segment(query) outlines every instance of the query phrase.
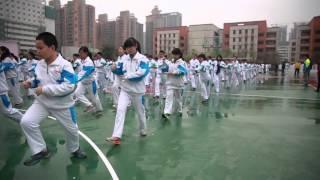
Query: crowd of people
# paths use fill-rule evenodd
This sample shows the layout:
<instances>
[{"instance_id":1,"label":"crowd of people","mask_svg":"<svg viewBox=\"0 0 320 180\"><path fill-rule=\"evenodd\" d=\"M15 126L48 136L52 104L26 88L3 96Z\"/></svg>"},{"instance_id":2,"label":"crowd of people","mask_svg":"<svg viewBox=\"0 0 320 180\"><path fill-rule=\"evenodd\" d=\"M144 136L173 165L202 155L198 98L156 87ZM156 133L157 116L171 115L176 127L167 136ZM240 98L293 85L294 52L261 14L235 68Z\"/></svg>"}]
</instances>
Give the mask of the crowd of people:
<instances>
[{"instance_id":1,"label":"crowd of people","mask_svg":"<svg viewBox=\"0 0 320 180\"><path fill-rule=\"evenodd\" d=\"M93 57L87 46L83 46L73 56L73 61L66 60L58 51L58 42L53 34L46 32L39 34L36 39L36 53L30 51L27 56L18 58L5 47L0 47L1 60L0 67L0 95L1 99L0 106L1 113L19 123L26 138L32 154L31 158L23 162L27 167L36 164L42 159L50 157L50 152L46 145L40 130L40 123L50 115L56 118L65 131L67 142L67 148L74 158L84 159L87 155L80 149L79 142L78 127L75 103L83 105L86 112L93 112L97 117L101 117L105 107L103 107L99 97L99 93L112 93L113 107L116 112L113 133L106 140L116 145L121 144L127 110L130 105L134 108L139 120L139 132L142 137L147 136L146 108L144 102L145 95L152 96L154 101L160 101L164 98L165 105L162 116L166 120L170 120L171 115L175 113L182 117L183 103L182 99L184 90L198 91L202 99L202 103L206 104L212 94L219 94L222 89L234 89L252 81L263 83L263 76L270 71L271 65L249 63L245 61L240 61L236 58L224 60L220 55L214 58L203 54L196 55L190 60L184 59L182 51L178 48L174 48L171 52L170 57L162 50L156 57L142 54L140 44L135 38L128 38L118 50L118 56L117 60L104 59L102 53L98 52ZM23 99L20 93L20 86L26 89L26 96L34 99L33 103L23 115L16 107L23 106Z\"/></svg>"}]
</instances>

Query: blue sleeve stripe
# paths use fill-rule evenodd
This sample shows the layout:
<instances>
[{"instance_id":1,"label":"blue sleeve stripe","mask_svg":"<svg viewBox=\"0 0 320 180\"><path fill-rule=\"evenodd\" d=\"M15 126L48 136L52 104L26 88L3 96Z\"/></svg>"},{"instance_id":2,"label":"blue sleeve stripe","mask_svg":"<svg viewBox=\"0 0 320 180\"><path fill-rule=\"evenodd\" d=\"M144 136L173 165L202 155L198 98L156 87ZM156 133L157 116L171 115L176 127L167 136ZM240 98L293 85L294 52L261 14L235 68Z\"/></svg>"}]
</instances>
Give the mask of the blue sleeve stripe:
<instances>
[{"instance_id":1,"label":"blue sleeve stripe","mask_svg":"<svg viewBox=\"0 0 320 180\"><path fill-rule=\"evenodd\" d=\"M144 70L144 74L138 77L130 78L127 80L134 81L139 81L143 80L144 77L148 75L150 69L148 63L141 61L139 65L139 68Z\"/></svg>"},{"instance_id":2,"label":"blue sleeve stripe","mask_svg":"<svg viewBox=\"0 0 320 180\"><path fill-rule=\"evenodd\" d=\"M7 108L9 108L10 104L10 101L7 95L0 95L3 105Z\"/></svg>"},{"instance_id":3,"label":"blue sleeve stripe","mask_svg":"<svg viewBox=\"0 0 320 180\"><path fill-rule=\"evenodd\" d=\"M74 106L70 107L69 109L71 116L72 122L75 124L77 124L77 115L76 110Z\"/></svg>"},{"instance_id":4,"label":"blue sleeve stripe","mask_svg":"<svg viewBox=\"0 0 320 180\"><path fill-rule=\"evenodd\" d=\"M37 65L38 64L33 64L32 63L31 68L28 69L29 72L34 72Z\"/></svg>"},{"instance_id":5,"label":"blue sleeve stripe","mask_svg":"<svg viewBox=\"0 0 320 180\"><path fill-rule=\"evenodd\" d=\"M97 91L97 85L95 81L94 82L93 80L92 85L93 94L96 95Z\"/></svg>"},{"instance_id":6,"label":"blue sleeve stripe","mask_svg":"<svg viewBox=\"0 0 320 180\"><path fill-rule=\"evenodd\" d=\"M23 65L27 63L26 61L21 61L21 62L17 64L19 65Z\"/></svg>"},{"instance_id":7,"label":"blue sleeve stripe","mask_svg":"<svg viewBox=\"0 0 320 180\"><path fill-rule=\"evenodd\" d=\"M57 81L60 83L64 82L64 79L68 80L71 84L76 84L77 82L77 75L69 72L65 70L64 69L61 73L61 77L60 80Z\"/></svg>"},{"instance_id":8,"label":"blue sleeve stripe","mask_svg":"<svg viewBox=\"0 0 320 180\"><path fill-rule=\"evenodd\" d=\"M40 83L40 81L38 79L34 78L31 82L31 88L37 88Z\"/></svg>"},{"instance_id":9,"label":"blue sleeve stripe","mask_svg":"<svg viewBox=\"0 0 320 180\"><path fill-rule=\"evenodd\" d=\"M4 71L4 68L2 64L0 64L0 73Z\"/></svg>"},{"instance_id":10,"label":"blue sleeve stripe","mask_svg":"<svg viewBox=\"0 0 320 180\"><path fill-rule=\"evenodd\" d=\"M187 73L187 69L181 65L178 65L179 75L186 75Z\"/></svg>"},{"instance_id":11,"label":"blue sleeve stripe","mask_svg":"<svg viewBox=\"0 0 320 180\"><path fill-rule=\"evenodd\" d=\"M123 70L123 63L118 63L116 69L111 71L113 72L113 73L117 75L124 75L125 72Z\"/></svg>"},{"instance_id":12,"label":"blue sleeve stripe","mask_svg":"<svg viewBox=\"0 0 320 180\"><path fill-rule=\"evenodd\" d=\"M168 72L169 70L169 66L166 64L164 63L160 66L158 67L160 68L162 72Z\"/></svg>"},{"instance_id":13,"label":"blue sleeve stripe","mask_svg":"<svg viewBox=\"0 0 320 180\"><path fill-rule=\"evenodd\" d=\"M2 63L4 71L7 71L15 68L15 65L12 63Z\"/></svg>"},{"instance_id":14,"label":"blue sleeve stripe","mask_svg":"<svg viewBox=\"0 0 320 180\"><path fill-rule=\"evenodd\" d=\"M85 73L78 81L78 82L83 80L85 78L89 76L93 73L95 69L94 70L94 66L83 66L83 71L84 69Z\"/></svg>"}]
</instances>

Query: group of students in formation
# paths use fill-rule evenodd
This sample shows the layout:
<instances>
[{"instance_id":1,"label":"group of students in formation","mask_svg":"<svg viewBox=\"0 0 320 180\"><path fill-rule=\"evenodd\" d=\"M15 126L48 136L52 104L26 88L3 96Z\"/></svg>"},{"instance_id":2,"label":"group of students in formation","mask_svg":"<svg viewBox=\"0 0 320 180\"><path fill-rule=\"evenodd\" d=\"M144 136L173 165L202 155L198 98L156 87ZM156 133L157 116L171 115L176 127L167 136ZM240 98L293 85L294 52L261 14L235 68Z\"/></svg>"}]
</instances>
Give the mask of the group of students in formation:
<instances>
[{"instance_id":1,"label":"group of students in formation","mask_svg":"<svg viewBox=\"0 0 320 180\"><path fill-rule=\"evenodd\" d=\"M98 92L111 93L113 98L113 106L116 110L116 114L112 136L105 139L116 145L120 145L128 106L134 107L139 119L139 132L142 137L147 135L146 112L144 102L144 97L148 89L152 89L151 94L157 102L165 98L163 114L163 119L169 119L174 112L182 117L182 99L184 90L190 86L191 90L200 92L203 103L207 103L211 93L211 88L214 88L215 93L219 93L221 87L228 88L235 88L254 79L261 74L269 71L270 65L258 64L251 64L244 62L240 62L236 59L225 61L219 55L215 59L202 54L195 56L188 62L184 60L182 51L178 48L174 48L171 53L171 59L168 59L164 51L160 51L157 57L141 54L140 42L133 38L128 38L118 50L118 57L116 61L105 60L101 53L96 53L93 58L88 48L84 46L80 48L78 54L73 54L73 61L68 61L57 51L58 43L55 36L48 32L42 32L36 38L36 45L37 53L29 52L26 58L19 59L5 47L0 47L1 58L0 63L0 110L2 114L12 119L20 125L32 153L31 158L25 161L23 165L30 166L35 165L43 159L50 157L50 152L46 145L40 130L40 123L50 115L56 118L66 132L67 148L73 157L83 159L87 157L85 153L80 147L75 102L82 103L86 112L93 112L98 117L102 116L103 108L99 98ZM26 89L26 96L35 98L32 104L23 115L16 107L21 107L23 100L20 93L20 85Z\"/></svg>"}]
</instances>

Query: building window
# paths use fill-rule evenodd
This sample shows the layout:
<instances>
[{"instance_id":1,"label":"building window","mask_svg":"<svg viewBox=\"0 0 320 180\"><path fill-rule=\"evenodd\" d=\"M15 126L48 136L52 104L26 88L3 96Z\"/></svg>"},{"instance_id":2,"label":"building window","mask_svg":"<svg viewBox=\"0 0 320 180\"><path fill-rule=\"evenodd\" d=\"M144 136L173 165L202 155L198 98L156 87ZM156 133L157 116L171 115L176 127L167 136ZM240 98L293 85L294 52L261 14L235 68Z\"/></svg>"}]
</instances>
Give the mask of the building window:
<instances>
[{"instance_id":1,"label":"building window","mask_svg":"<svg viewBox=\"0 0 320 180\"><path fill-rule=\"evenodd\" d=\"M162 34L160 34L160 39L162 36Z\"/></svg>"},{"instance_id":2,"label":"building window","mask_svg":"<svg viewBox=\"0 0 320 180\"><path fill-rule=\"evenodd\" d=\"M175 40L173 40L173 44L175 44Z\"/></svg>"},{"instance_id":3,"label":"building window","mask_svg":"<svg viewBox=\"0 0 320 180\"><path fill-rule=\"evenodd\" d=\"M248 34L248 30L246 28L245 33L246 34Z\"/></svg>"},{"instance_id":4,"label":"building window","mask_svg":"<svg viewBox=\"0 0 320 180\"><path fill-rule=\"evenodd\" d=\"M243 41L241 40L243 39L239 38L239 42Z\"/></svg>"},{"instance_id":5,"label":"building window","mask_svg":"<svg viewBox=\"0 0 320 180\"><path fill-rule=\"evenodd\" d=\"M241 50L242 46L240 44L239 46L239 50Z\"/></svg>"},{"instance_id":6,"label":"building window","mask_svg":"<svg viewBox=\"0 0 320 180\"><path fill-rule=\"evenodd\" d=\"M169 39L168 44L171 44L171 40L170 41ZM170 35L170 34L169 33L169 35Z\"/></svg>"},{"instance_id":7,"label":"building window","mask_svg":"<svg viewBox=\"0 0 320 180\"><path fill-rule=\"evenodd\" d=\"M236 32L237 31L233 30L233 34L236 34Z\"/></svg>"},{"instance_id":8,"label":"building window","mask_svg":"<svg viewBox=\"0 0 320 180\"><path fill-rule=\"evenodd\" d=\"M242 34L242 30L239 30L239 34Z\"/></svg>"},{"instance_id":9,"label":"building window","mask_svg":"<svg viewBox=\"0 0 320 180\"><path fill-rule=\"evenodd\" d=\"M173 34L174 39L175 38L175 34Z\"/></svg>"},{"instance_id":10,"label":"building window","mask_svg":"<svg viewBox=\"0 0 320 180\"><path fill-rule=\"evenodd\" d=\"M180 46L181 47L183 48L184 47L184 43L181 43Z\"/></svg>"},{"instance_id":11,"label":"building window","mask_svg":"<svg viewBox=\"0 0 320 180\"><path fill-rule=\"evenodd\" d=\"M233 45L233 50L235 50L235 45Z\"/></svg>"},{"instance_id":12,"label":"building window","mask_svg":"<svg viewBox=\"0 0 320 180\"><path fill-rule=\"evenodd\" d=\"M169 39L171 36L171 34L169 34Z\"/></svg>"},{"instance_id":13,"label":"building window","mask_svg":"<svg viewBox=\"0 0 320 180\"><path fill-rule=\"evenodd\" d=\"M233 38L233 42L235 42L235 38Z\"/></svg>"},{"instance_id":14,"label":"building window","mask_svg":"<svg viewBox=\"0 0 320 180\"><path fill-rule=\"evenodd\" d=\"M184 40L184 37L180 36L180 40Z\"/></svg>"},{"instance_id":15,"label":"building window","mask_svg":"<svg viewBox=\"0 0 320 180\"><path fill-rule=\"evenodd\" d=\"M251 30L252 34L254 34L254 29Z\"/></svg>"}]
</instances>

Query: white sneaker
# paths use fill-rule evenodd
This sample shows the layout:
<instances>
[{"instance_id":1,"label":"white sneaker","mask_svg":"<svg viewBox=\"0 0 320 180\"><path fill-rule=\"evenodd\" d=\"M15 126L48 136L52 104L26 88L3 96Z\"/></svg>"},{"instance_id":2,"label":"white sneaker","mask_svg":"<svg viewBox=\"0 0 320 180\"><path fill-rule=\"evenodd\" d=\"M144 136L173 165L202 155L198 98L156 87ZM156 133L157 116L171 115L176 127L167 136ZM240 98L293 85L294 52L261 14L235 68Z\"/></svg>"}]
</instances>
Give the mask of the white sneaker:
<instances>
[{"instance_id":1,"label":"white sneaker","mask_svg":"<svg viewBox=\"0 0 320 180\"><path fill-rule=\"evenodd\" d=\"M147 136L147 134L146 130L141 130L140 132L140 136L144 136L142 137Z\"/></svg>"}]
</instances>

